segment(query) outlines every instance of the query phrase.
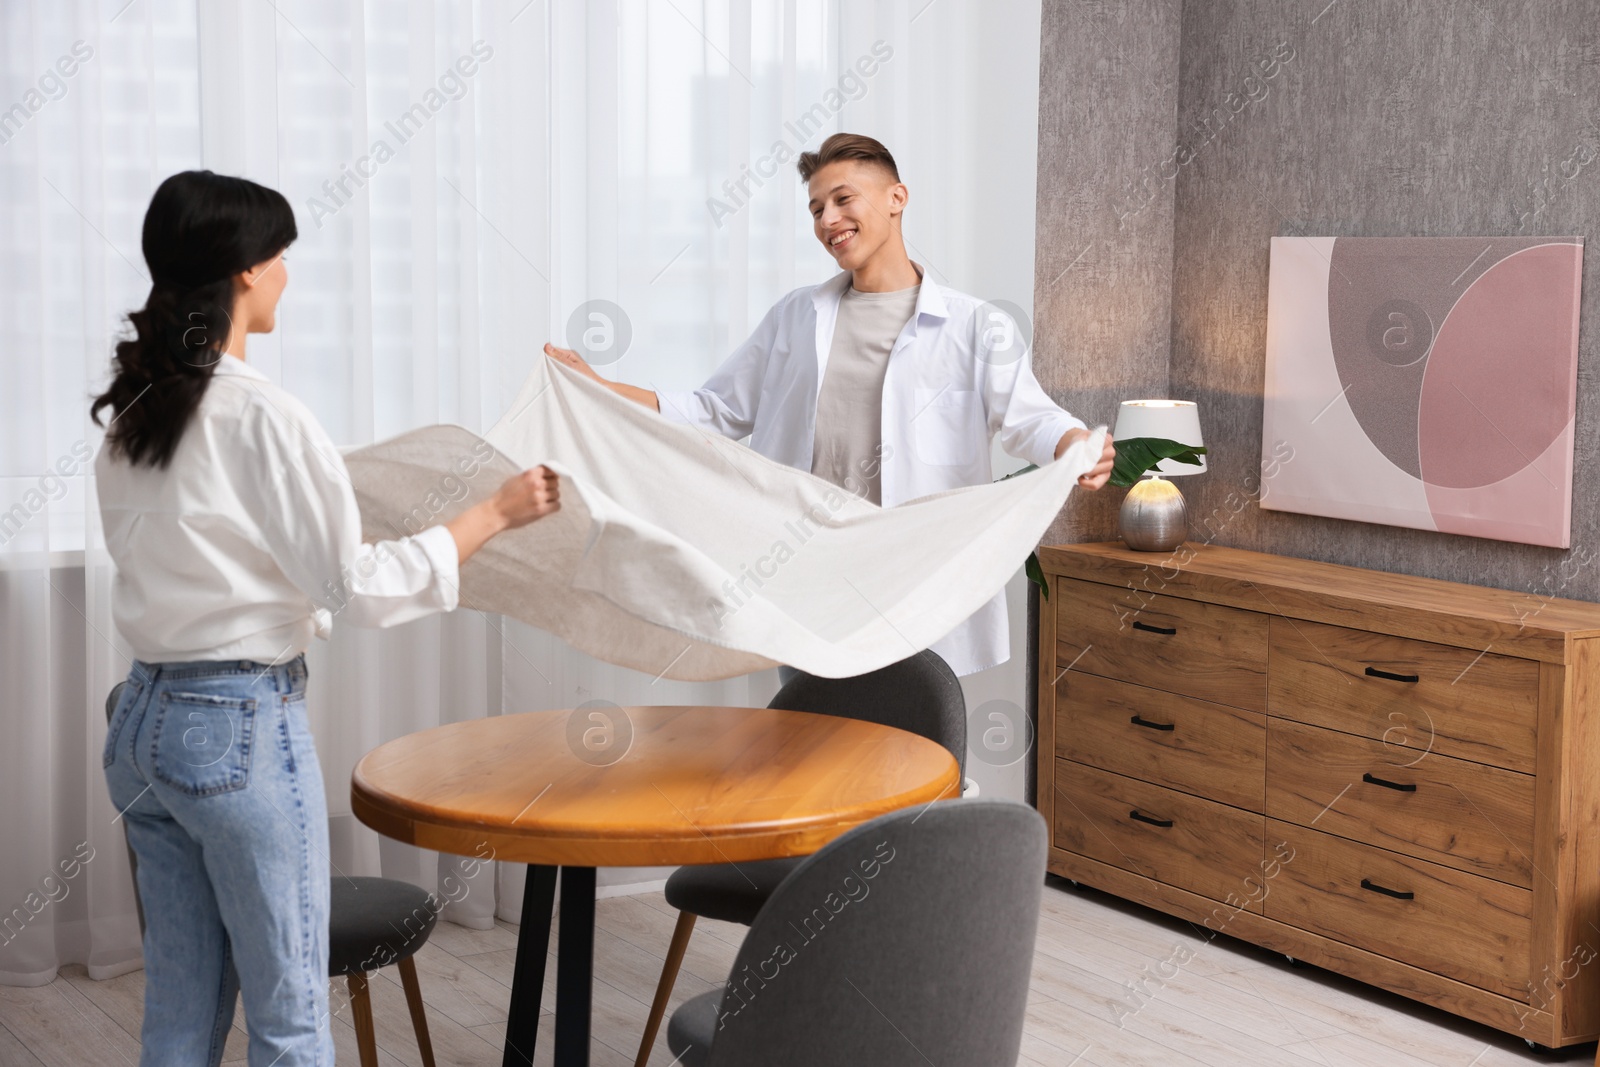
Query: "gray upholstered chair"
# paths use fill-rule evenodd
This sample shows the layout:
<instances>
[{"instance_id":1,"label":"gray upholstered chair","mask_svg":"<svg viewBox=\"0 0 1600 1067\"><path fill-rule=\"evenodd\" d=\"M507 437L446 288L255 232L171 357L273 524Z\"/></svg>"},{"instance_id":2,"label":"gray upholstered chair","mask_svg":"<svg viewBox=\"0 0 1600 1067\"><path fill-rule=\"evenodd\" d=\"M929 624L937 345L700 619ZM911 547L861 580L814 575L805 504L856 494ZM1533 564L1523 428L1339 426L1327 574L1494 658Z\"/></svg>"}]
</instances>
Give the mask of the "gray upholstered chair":
<instances>
[{"instance_id":1,"label":"gray upholstered chair","mask_svg":"<svg viewBox=\"0 0 1600 1067\"><path fill-rule=\"evenodd\" d=\"M409 883L393 879L338 876L331 881L329 977L346 977L361 1067L379 1067L367 972L392 964L398 967L424 1067L436 1067L413 955L425 944L438 919L432 895ZM130 843L127 854L135 883L135 899L142 933L145 927L144 910L137 891L137 860ZM109 724L127 683L121 681L108 695L105 712Z\"/></svg>"},{"instance_id":2,"label":"gray upholstered chair","mask_svg":"<svg viewBox=\"0 0 1600 1067\"><path fill-rule=\"evenodd\" d=\"M959 680L946 661L928 650L866 675L833 680L800 672L780 689L768 707L852 718L903 729L942 744L954 755L964 775L966 746L966 706ZM645 1067L698 915L749 925L779 884L803 862L805 856L747 863L689 866L678 869L665 883L666 901L680 911L637 1055L636 1067Z\"/></svg>"},{"instance_id":3,"label":"gray upholstered chair","mask_svg":"<svg viewBox=\"0 0 1600 1067\"><path fill-rule=\"evenodd\" d=\"M1044 820L1028 805L970 798L897 811L852 830L802 862L764 905L739 951L725 986L681 1004L669 1022L667 1042L683 1067L822 1067L863 1064L879 1067L922 1067L931 1062L958 1067L1002 1067L1016 1062L1021 1042L1046 860L1047 836Z\"/></svg>"}]
</instances>

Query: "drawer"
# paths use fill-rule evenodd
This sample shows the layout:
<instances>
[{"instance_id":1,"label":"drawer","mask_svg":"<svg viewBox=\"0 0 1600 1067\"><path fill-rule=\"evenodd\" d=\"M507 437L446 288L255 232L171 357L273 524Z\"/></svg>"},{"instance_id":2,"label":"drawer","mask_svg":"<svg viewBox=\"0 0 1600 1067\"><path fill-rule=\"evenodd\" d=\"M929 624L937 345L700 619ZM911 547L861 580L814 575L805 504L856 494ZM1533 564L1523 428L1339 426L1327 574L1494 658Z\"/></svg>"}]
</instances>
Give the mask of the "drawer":
<instances>
[{"instance_id":1,"label":"drawer","mask_svg":"<svg viewBox=\"0 0 1600 1067\"><path fill-rule=\"evenodd\" d=\"M1263 816L1065 760L1057 760L1054 840L1055 846L1218 901L1245 898L1250 890L1245 879L1261 877ZM1260 902L1250 904L1247 910L1260 912Z\"/></svg>"},{"instance_id":2,"label":"drawer","mask_svg":"<svg viewBox=\"0 0 1600 1067\"><path fill-rule=\"evenodd\" d=\"M1272 669L1269 680L1269 714L1381 740L1392 749L1409 748L1417 757L1433 752L1528 773L1534 772L1539 670L1538 662L1420 641L1277 617L1270 624ZM1412 756L1396 751L1390 762L1406 763Z\"/></svg>"},{"instance_id":3,"label":"drawer","mask_svg":"<svg viewBox=\"0 0 1600 1067\"><path fill-rule=\"evenodd\" d=\"M1434 753L1423 756L1373 740L1274 718L1267 727L1266 815L1508 883L1531 889L1534 828L1534 777Z\"/></svg>"},{"instance_id":4,"label":"drawer","mask_svg":"<svg viewBox=\"0 0 1600 1067\"><path fill-rule=\"evenodd\" d=\"M1266 831L1271 841L1284 841L1293 852L1269 884L1263 903L1267 917L1520 1001L1529 1000L1532 892L1499 882L1278 821L1268 821Z\"/></svg>"},{"instance_id":5,"label":"drawer","mask_svg":"<svg viewBox=\"0 0 1600 1067\"><path fill-rule=\"evenodd\" d=\"M1056 686L1056 756L1127 776L1158 783L1220 803L1262 812L1265 780L1266 720L1264 715L1074 671L1064 676Z\"/></svg>"},{"instance_id":6,"label":"drawer","mask_svg":"<svg viewBox=\"0 0 1600 1067\"><path fill-rule=\"evenodd\" d=\"M1135 593L1132 589L1062 578L1057 583L1057 667L1152 687L1257 712L1266 711L1267 617L1255 612L1175 597Z\"/></svg>"}]
</instances>

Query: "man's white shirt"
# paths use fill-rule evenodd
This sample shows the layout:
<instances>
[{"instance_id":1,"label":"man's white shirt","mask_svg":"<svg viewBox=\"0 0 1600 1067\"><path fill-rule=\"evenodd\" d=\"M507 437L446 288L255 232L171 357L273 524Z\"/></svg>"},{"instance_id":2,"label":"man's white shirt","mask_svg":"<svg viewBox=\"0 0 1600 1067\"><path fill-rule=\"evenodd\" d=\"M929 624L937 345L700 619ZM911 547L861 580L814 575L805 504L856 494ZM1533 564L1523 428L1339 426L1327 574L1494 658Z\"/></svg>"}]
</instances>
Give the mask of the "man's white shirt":
<instances>
[{"instance_id":1,"label":"man's white shirt","mask_svg":"<svg viewBox=\"0 0 1600 1067\"><path fill-rule=\"evenodd\" d=\"M1062 434L1086 425L1052 402L1031 372L1031 353L1017 324L992 305L935 283L918 267L923 276L915 310L891 349L883 387L881 489L883 507L891 507L929 494L992 481L989 441L996 436L1007 453L1041 466L1050 463ZM825 283L791 291L770 310L754 332L697 391L656 390L661 412L668 418L737 439L748 436L755 451L792 467L812 469L817 402L842 298L852 279L845 271ZM932 647L962 676L1009 659L1009 630L1003 591Z\"/></svg>"}]
</instances>

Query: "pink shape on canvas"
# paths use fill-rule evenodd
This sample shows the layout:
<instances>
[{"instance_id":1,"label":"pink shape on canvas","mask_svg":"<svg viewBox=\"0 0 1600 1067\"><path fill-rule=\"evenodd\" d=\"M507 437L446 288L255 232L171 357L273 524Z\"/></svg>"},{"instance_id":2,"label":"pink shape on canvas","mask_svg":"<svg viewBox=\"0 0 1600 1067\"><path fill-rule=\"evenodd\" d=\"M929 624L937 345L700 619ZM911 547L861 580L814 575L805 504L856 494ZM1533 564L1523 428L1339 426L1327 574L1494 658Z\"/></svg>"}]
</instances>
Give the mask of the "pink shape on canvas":
<instances>
[{"instance_id":1,"label":"pink shape on canvas","mask_svg":"<svg viewBox=\"0 0 1600 1067\"><path fill-rule=\"evenodd\" d=\"M1578 263L1579 247L1569 243L1536 246L1510 255L1480 276L1452 307L1427 358L1418 415L1418 443L1422 480L1433 487L1470 488L1498 483L1531 464L1573 420L1572 384L1576 354L1563 316L1575 331L1576 307L1570 301L1570 282Z\"/></svg>"}]
</instances>

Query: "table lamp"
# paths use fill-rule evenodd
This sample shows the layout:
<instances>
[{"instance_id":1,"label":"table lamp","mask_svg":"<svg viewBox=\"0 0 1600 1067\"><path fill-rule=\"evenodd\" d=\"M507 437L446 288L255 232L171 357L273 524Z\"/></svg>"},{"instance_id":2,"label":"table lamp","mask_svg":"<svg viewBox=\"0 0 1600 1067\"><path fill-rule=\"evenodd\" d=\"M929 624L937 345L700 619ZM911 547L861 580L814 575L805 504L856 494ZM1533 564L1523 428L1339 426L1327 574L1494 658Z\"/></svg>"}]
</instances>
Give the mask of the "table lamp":
<instances>
[{"instance_id":1,"label":"table lamp","mask_svg":"<svg viewBox=\"0 0 1600 1067\"><path fill-rule=\"evenodd\" d=\"M1121 537L1130 548L1142 551L1169 551L1184 543L1188 530L1185 502L1180 490L1165 477L1203 473L1206 469L1203 453L1199 466L1165 459L1147 472L1148 476L1130 488L1118 514ZM1163 438L1198 448L1203 446L1197 404L1187 401L1147 399L1121 402L1113 434L1117 441L1139 438Z\"/></svg>"}]
</instances>

